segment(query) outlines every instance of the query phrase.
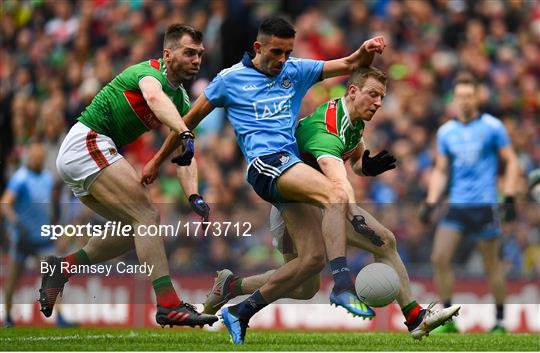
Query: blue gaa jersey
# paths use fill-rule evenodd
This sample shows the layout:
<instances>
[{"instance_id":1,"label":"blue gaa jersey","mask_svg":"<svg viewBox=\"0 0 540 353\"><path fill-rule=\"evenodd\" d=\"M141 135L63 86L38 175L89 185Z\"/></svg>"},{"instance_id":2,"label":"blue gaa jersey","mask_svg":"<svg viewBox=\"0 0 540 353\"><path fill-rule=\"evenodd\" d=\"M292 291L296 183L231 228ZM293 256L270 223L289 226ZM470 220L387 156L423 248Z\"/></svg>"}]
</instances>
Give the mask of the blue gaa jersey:
<instances>
[{"instance_id":1,"label":"blue gaa jersey","mask_svg":"<svg viewBox=\"0 0 540 353\"><path fill-rule=\"evenodd\" d=\"M44 170L40 173L34 172L25 167L18 169L8 182L7 189L16 196L13 206L21 226L26 231L27 235L23 240L20 233L13 226L12 228L14 237L26 242L38 244L48 243L51 240L47 237L41 237L41 226L45 224L50 224L51 220L51 199L54 182L53 177L50 173Z\"/></svg>"},{"instance_id":2,"label":"blue gaa jersey","mask_svg":"<svg viewBox=\"0 0 540 353\"><path fill-rule=\"evenodd\" d=\"M497 187L498 151L510 143L506 130L502 122L489 114L484 113L478 118L467 123L462 122L456 119L447 122L439 128L437 135L438 152L450 159L449 202L454 204L480 204L497 203Z\"/></svg>"},{"instance_id":3,"label":"blue gaa jersey","mask_svg":"<svg viewBox=\"0 0 540 353\"><path fill-rule=\"evenodd\" d=\"M254 158L279 152L288 152L294 155L299 156L295 135L295 130L301 102L308 89L322 78L323 61L295 58L291 57L287 60L278 76L268 76L255 68L247 52L241 62L221 71L204 91L206 97L215 107L224 107L235 132L239 146L250 165Z\"/></svg>"}]
</instances>

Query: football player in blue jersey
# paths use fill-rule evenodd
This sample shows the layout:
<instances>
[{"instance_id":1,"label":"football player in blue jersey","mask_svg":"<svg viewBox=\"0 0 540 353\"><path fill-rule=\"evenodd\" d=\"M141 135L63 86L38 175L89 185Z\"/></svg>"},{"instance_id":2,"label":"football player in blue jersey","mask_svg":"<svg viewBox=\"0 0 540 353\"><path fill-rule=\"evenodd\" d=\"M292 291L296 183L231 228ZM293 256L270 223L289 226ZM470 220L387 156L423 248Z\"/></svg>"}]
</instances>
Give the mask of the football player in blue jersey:
<instances>
[{"instance_id":1,"label":"football player in blue jersey","mask_svg":"<svg viewBox=\"0 0 540 353\"><path fill-rule=\"evenodd\" d=\"M301 161L295 137L295 130L301 102L308 89L320 80L331 77L351 74L359 67L368 66L372 63L375 53L381 54L386 45L382 36L365 41L361 47L349 56L329 61L302 59L291 57L294 45L295 30L286 20L273 17L262 22L253 49L254 55L246 53L239 63L219 72L183 119L191 130L215 107L224 107L236 134L239 145L248 163L248 181L261 198L276 205L280 210L298 252L298 257L279 268L265 285L240 304L222 310L223 319L235 343L243 343L249 319L257 312L270 303L285 296L310 277L319 273L329 261L335 284L330 297L330 302L343 307L353 314L366 318L373 318L376 313L357 297L346 261L346 239L345 232L347 219L354 221L354 215L347 216L348 206L348 197L345 191L322 174ZM157 177L159 166L178 145L178 136L171 132L160 150L143 169L142 181L148 184ZM312 223L321 207L324 211L322 225Z\"/></svg>"},{"instance_id":2,"label":"football player in blue jersey","mask_svg":"<svg viewBox=\"0 0 540 353\"><path fill-rule=\"evenodd\" d=\"M491 332L501 333L505 331L503 324L503 312L506 289L504 274L499 257L501 228L498 213L497 174L499 157L505 164L505 172L502 190L504 195L503 212L503 220L512 221L516 216L514 197L520 172L519 163L504 126L500 120L486 113L481 113L478 108L478 85L471 74L463 72L457 76L454 87L454 102L459 112L456 118L447 122L440 127L437 133L437 153L434 168L430 178L426 200L420 211L421 221L428 223L436 206L449 186L449 206L446 214L439 223L435 235L431 257L434 269L434 283L439 296L445 307L450 306L453 292L454 278L450 262L463 236L471 237L477 241L477 247L481 254L496 306L496 323ZM454 323L449 323L435 331L442 332L458 332Z\"/></svg>"},{"instance_id":3,"label":"football player in blue jersey","mask_svg":"<svg viewBox=\"0 0 540 353\"><path fill-rule=\"evenodd\" d=\"M46 152L44 145L41 141L34 139L28 144L26 165L22 166L12 175L0 200L1 210L6 219L10 243L9 252L10 258L6 269L7 275L5 281L5 310L6 314L5 327L15 326L15 321L11 315L12 311L13 294L19 281L26 262L29 256L37 258L42 255L52 253L54 249L53 241L48 237L41 237L41 226L52 223L52 207L54 188L54 179L51 173L44 168ZM57 321L58 325L69 325L58 312Z\"/></svg>"}]
</instances>

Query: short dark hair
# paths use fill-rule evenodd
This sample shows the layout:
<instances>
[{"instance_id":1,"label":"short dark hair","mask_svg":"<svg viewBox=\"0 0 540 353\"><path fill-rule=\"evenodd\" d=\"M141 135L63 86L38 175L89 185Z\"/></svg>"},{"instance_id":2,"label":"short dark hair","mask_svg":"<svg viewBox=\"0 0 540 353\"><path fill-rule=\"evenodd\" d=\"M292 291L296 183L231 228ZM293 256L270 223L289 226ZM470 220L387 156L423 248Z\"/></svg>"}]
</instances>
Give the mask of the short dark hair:
<instances>
[{"instance_id":1,"label":"short dark hair","mask_svg":"<svg viewBox=\"0 0 540 353\"><path fill-rule=\"evenodd\" d=\"M185 35L189 35L193 40L193 41L197 43L201 43L203 39L203 33L191 26L183 24L174 24L169 26L166 32L164 38L164 48L170 48L177 42Z\"/></svg>"},{"instance_id":2,"label":"short dark hair","mask_svg":"<svg viewBox=\"0 0 540 353\"><path fill-rule=\"evenodd\" d=\"M355 85L359 87L363 86L369 77L371 77L377 80L386 86L387 81L387 77L385 73L377 68L372 66L368 67L361 67L354 71L352 75L348 78L347 87L351 85Z\"/></svg>"},{"instance_id":3,"label":"short dark hair","mask_svg":"<svg viewBox=\"0 0 540 353\"><path fill-rule=\"evenodd\" d=\"M453 87L455 88L458 84L464 84L473 85L475 89L476 89L478 85L478 81L476 79L473 74L467 71L462 71L457 74L454 83Z\"/></svg>"},{"instance_id":4,"label":"short dark hair","mask_svg":"<svg viewBox=\"0 0 540 353\"><path fill-rule=\"evenodd\" d=\"M289 22L282 18L278 17L271 17L264 20L259 27L258 36L262 35L271 36L275 36L281 38L294 38L296 33L295 29L293 27Z\"/></svg>"}]
</instances>

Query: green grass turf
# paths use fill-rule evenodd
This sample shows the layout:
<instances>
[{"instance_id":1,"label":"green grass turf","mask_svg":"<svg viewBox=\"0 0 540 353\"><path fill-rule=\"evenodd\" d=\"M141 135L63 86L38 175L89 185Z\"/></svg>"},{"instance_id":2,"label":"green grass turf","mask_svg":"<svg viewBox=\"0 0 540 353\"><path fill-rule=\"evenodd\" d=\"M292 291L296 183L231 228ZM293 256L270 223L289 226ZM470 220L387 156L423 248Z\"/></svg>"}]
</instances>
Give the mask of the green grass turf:
<instances>
[{"instance_id":1,"label":"green grass turf","mask_svg":"<svg viewBox=\"0 0 540 353\"><path fill-rule=\"evenodd\" d=\"M457 334L433 335L419 342L413 340L407 333L355 333L267 331L249 331L244 346L231 346L227 332L211 332L198 329L110 329L72 328L67 329L51 328L1 328L0 333L0 350L17 351L172 351L231 351L377 351L540 351L540 335L511 334L505 335L473 334Z\"/></svg>"}]
</instances>

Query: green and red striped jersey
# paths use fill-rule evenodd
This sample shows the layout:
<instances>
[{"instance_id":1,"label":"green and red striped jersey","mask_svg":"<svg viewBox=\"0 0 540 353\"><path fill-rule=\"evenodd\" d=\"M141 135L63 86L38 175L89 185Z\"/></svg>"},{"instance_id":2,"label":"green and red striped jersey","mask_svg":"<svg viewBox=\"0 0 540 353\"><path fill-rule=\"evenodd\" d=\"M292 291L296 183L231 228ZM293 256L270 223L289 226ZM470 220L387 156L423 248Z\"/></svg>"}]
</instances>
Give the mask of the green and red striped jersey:
<instances>
[{"instance_id":1,"label":"green and red striped jersey","mask_svg":"<svg viewBox=\"0 0 540 353\"><path fill-rule=\"evenodd\" d=\"M99 133L110 137L119 148L133 141L146 131L159 127L161 123L148 106L139 87L139 81L146 76L155 77L161 83L163 90L176 106L182 117L190 110L190 102L186 91L182 86L174 87L170 85L166 75L166 68L162 59L151 59L127 68L99 91L92 101L79 118L80 122Z\"/></svg>"},{"instance_id":2,"label":"green and red striped jersey","mask_svg":"<svg viewBox=\"0 0 540 353\"><path fill-rule=\"evenodd\" d=\"M332 157L345 161L349 159L355 149L361 141L365 123L359 120L354 126L351 121L345 103L344 97L332 100L321 105L310 115L300 120L296 132L296 138L303 161L315 168L319 169L317 162L321 157Z\"/></svg>"}]
</instances>

